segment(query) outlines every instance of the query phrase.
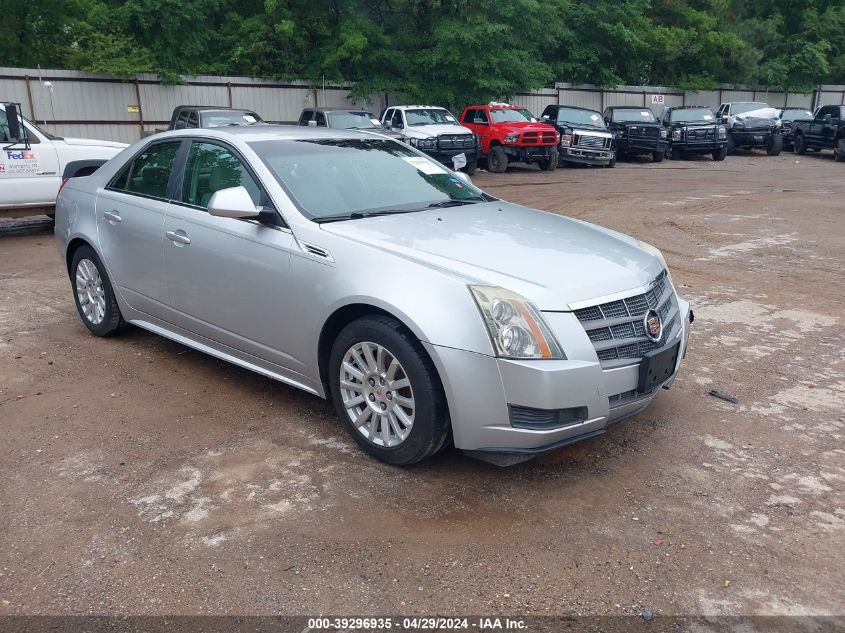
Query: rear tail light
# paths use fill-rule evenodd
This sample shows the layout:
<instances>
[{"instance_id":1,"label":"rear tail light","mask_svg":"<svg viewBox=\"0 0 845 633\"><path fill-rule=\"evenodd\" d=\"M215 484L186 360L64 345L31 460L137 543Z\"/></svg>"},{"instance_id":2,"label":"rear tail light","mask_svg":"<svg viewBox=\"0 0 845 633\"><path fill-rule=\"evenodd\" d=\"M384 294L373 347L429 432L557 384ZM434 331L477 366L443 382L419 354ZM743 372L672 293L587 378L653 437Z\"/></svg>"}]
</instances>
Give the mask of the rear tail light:
<instances>
[{"instance_id":1,"label":"rear tail light","mask_svg":"<svg viewBox=\"0 0 845 633\"><path fill-rule=\"evenodd\" d=\"M58 191L60 192L70 179L71 178L63 178L61 181L61 183Z\"/></svg>"}]
</instances>

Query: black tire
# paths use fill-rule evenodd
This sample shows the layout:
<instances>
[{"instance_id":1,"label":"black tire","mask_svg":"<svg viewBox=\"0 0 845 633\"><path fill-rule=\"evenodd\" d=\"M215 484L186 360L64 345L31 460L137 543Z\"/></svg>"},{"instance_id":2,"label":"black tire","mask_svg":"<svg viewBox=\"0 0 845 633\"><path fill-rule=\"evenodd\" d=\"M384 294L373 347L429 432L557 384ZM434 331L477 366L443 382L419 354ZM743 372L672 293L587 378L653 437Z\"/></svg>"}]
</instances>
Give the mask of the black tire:
<instances>
[{"instance_id":1,"label":"black tire","mask_svg":"<svg viewBox=\"0 0 845 633\"><path fill-rule=\"evenodd\" d=\"M98 336L109 336L119 331L126 325L118 306L112 284L100 259L94 250L89 245L82 245L74 252L69 271L72 290L77 311L84 325L94 334ZM102 319L96 323L92 318L86 315L77 292L77 275L80 265L83 261L91 262L96 269L101 281L101 285L104 296L104 313ZM87 264L83 264L83 268L87 268Z\"/></svg>"},{"instance_id":2,"label":"black tire","mask_svg":"<svg viewBox=\"0 0 845 633\"><path fill-rule=\"evenodd\" d=\"M805 139L803 134L797 134L794 140L794 153L800 155L806 154L807 148Z\"/></svg>"},{"instance_id":3,"label":"black tire","mask_svg":"<svg viewBox=\"0 0 845 633\"><path fill-rule=\"evenodd\" d=\"M613 152L612 153L612 157L610 161L606 164L606 168L615 168L617 161L617 156L615 151Z\"/></svg>"},{"instance_id":4,"label":"black tire","mask_svg":"<svg viewBox=\"0 0 845 633\"><path fill-rule=\"evenodd\" d=\"M400 323L391 317L380 315L373 315L361 318L351 323L342 330L333 344L329 361L329 382L332 400L338 415L349 433L365 452L383 462L395 465L410 465L427 459L445 446L450 439L451 425L443 389L433 363L416 337ZM379 445L364 437L351 420L343 401L340 384L340 374L344 356L353 346L363 342L370 342L384 347L400 364L408 378L415 405L414 410L414 419L407 437L398 445L391 447Z\"/></svg>"},{"instance_id":5,"label":"black tire","mask_svg":"<svg viewBox=\"0 0 845 633\"><path fill-rule=\"evenodd\" d=\"M488 156L488 168L490 172L497 173L503 173L507 171L508 163L508 157L504 150L501 146L497 145L492 147Z\"/></svg>"},{"instance_id":6,"label":"black tire","mask_svg":"<svg viewBox=\"0 0 845 633\"><path fill-rule=\"evenodd\" d=\"M783 148L783 136L777 133L771 135L769 144L767 146L766 151L767 155L772 156L778 156L781 152Z\"/></svg>"},{"instance_id":7,"label":"black tire","mask_svg":"<svg viewBox=\"0 0 845 633\"><path fill-rule=\"evenodd\" d=\"M683 152L677 149L670 146L668 150L668 157L672 160L679 161L677 160L682 160L683 156Z\"/></svg>"},{"instance_id":8,"label":"black tire","mask_svg":"<svg viewBox=\"0 0 845 633\"><path fill-rule=\"evenodd\" d=\"M655 151L651 153L652 162L657 163L658 163L663 161L665 156L665 152L657 151Z\"/></svg>"},{"instance_id":9,"label":"black tire","mask_svg":"<svg viewBox=\"0 0 845 633\"><path fill-rule=\"evenodd\" d=\"M724 161L728 153L727 146L722 146L712 152L712 157L714 161Z\"/></svg>"},{"instance_id":10,"label":"black tire","mask_svg":"<svg viewBox=\"0 0 845 633\"><path fill-rule=\"evenodd\" d=\"M477 163L476 159L471 161L468 161L463 170L468 176L473 176L477 168Z\"/></svg>"},{"instance_id":11,"label":"black tire","mask_svg":"<svg viewBox=\"0 0 845 633\"><path fill-rule=\"evenodd\" d=\"M548 171L556 169L558 165L559 156L557 150L553 148L549 157L549 158L538 161L538 165L542 171Z\"/></svg>"},{"instance_id":12,"label":"black tire","mask_svg":"<svg viewBox=\"0 0 845 633\"><path fill-rule=\"evenodd\" d=\"M736 153L737 148L734 140L732 136L729 131L727 138L727 154L732 155Z\"/></svg>"},{"instance_id":13,"label":"black tire","mask_svg":"<svg viewBox=\"0 0 845 633\"><path fill-rule=\"evenodd\" d=\"M838 139L834 148L834 157L836 161L841 162L845 162L845 136Z\"/></svg>"}]
</instances>

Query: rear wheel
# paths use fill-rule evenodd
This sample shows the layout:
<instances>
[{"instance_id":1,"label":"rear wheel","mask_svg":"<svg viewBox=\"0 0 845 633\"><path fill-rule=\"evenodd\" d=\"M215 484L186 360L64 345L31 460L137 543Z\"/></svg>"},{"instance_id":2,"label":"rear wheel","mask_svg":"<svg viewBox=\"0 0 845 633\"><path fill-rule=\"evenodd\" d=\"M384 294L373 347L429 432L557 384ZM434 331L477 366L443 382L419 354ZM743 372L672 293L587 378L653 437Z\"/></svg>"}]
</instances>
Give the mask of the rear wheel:
<instances>
[{"instance_id":1,"label":"rear wheel","mask_svg":"<svg viewBox=\"0 0 845 633\"><path fill-rule=\"evenodd\" d=\"M558 166L558 162L559 158L557 150L553 148L548 158L538 161L538 165L542 171L547 171L554 170Z\"/></svg>"},{"instance_id":2,"label":"rear wheel","mask_svg":"<svg viewBox=\"0 0 845 633\"><path fill-rule=\"evenodd\" d=\"M781 153L783 146L783 137L780 133L775 133L771 135L769 143L766 149L767 155L772 156L777 156Z\"/></svg>"},{"instance_id":3,"label":"rear wheel","mask_svg":"<svg viewBox=\"0 0 845 633\"><path fill-rule=\"evenodd\" d=\"M714 161L724 161L728 153L727 146L722 146L712 152L712 156Z\"/></svg>"},{"instance_id":4,"label":"rear wheel","mask_svg":"<svg viewBox=\"0 0 845 633\"><path fill-rule=\"evenodd\" d=\"M499 173L503 173L507 170L508 164L508 157L503 148L497 145L491 148L488 158L488 168L490 172Z\"/></svg>"},{"instance_id":5,"label":"rear wheel","mask_svg":"<svg viewBox=\"0 0 845 633\"><path fill-rule=\"evenodd\" d=\"M110 281L103 265L96 253L89 245L83 245L76 250L72 259L69 273L74 291L75 303L81 320L92 333L99 336L107 336L116 332L125 325Z\"/></svg>"},{"instance_id":6,"label":"rear wheel","mask_svg":"<svg viewBox=\"0 0 845 633\"><path fill-rule=\"evenodd\" d=\"M834 149L834 157L836 161L841 162L845 162L845 137L843 137L838 140Z\"/></svg>"},{"instance_id":7,"label":"rear wheel","mask_svg":"<svg viewBox=\"0 0 845 633\"><path fill-rule=\"evenodd\" d=\"M794 145L794 153L800 155L806 154L807 148L805 139L802 133L795 136Z\"/></svg>"},{"instance_id":8,"label":"rear wheel","mask_svg":"<svg viewBox=\"0 0 845 633\"><path fill-rule=\"evenodd\" d=\"M409 465L423 460L433 455L448 442L451 427L444 394L435 368L419 341L396 320L386 316L376 315L354 321L341 331L332 348L329 364L331 396L337 413L350 434L364 451L383 462L396 465Z\"/></svg>"}]
</instances>

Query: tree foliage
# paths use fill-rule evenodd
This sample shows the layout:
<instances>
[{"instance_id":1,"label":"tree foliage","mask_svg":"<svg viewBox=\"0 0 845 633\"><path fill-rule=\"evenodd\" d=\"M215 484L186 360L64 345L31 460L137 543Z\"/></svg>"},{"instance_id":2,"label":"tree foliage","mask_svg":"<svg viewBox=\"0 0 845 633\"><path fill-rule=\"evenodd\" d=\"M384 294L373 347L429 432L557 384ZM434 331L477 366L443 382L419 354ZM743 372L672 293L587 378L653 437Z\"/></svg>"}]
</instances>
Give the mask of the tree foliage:
<instances>
[{"instance_id":1,"label":"tree foliage","mask_svg":"<svg viewBox=\"0 0 845 633\"><path fill-rule=\"evenodd\" d=\"M176 82L180 74L235 74L314 81L355 81L358 93L397 92L414 101L430 101L452 105L510 95L556 81L587 82L601 85L646 84L704 88L720 83L741 83L805 89L819 83L845 83L845 2L839 0L389 0L1 0L3 19L0 56L6 66L72 68L128 76L141 71L156 72Z\"/></svg>"}]
</instances>

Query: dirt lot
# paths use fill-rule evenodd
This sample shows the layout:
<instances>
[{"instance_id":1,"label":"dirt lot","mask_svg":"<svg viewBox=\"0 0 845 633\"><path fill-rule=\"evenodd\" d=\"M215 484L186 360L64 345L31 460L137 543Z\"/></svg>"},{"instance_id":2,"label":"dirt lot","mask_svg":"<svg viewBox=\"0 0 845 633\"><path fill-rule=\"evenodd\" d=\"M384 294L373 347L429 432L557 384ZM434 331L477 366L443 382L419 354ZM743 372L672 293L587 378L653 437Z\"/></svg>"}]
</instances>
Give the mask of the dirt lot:
<instances>
[{"instance_id":1,"label":"dirt lot","mask_svg":"<svg viewBox=\"0 0 845 633\"><path fill-rule=\"evenodd\" d=\"M843 614L845 554L845 308L845 168L826 156L732 156L725 162L697 161L621 164L615 169L514 169L506 175L478 174L474 180L496 196L623 230L660 247L667 256L677 288L692 302L697 318L686 363L672 391L662 392L649 410L595 439L507 470L485 465L452 450L421 466L402 470L366 458L343 433L328 403L137 329L111 340L92 337L76 316L66 275L50 234L36 224L0 236L0 613L268 613L301 614L491 613L662 614ZM737 405L707 395L714 388L738 397Z\"/></svg>"}]
</instances>

